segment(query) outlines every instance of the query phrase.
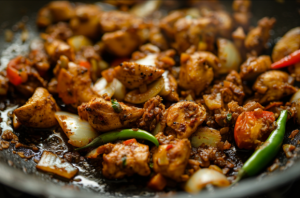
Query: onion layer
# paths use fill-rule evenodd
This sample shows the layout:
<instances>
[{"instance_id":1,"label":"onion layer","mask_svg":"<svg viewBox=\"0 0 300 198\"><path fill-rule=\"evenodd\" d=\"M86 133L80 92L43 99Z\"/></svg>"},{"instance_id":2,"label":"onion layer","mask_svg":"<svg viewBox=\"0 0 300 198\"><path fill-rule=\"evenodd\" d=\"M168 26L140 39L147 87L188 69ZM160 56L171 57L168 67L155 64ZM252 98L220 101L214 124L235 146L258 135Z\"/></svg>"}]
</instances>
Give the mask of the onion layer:
<instances>
[{"instance_id":1,"label":"onion layer","mask_svg":"<svg viewBox=\"0 0 300 198\"><path fill-rule=\"evenodd\" d=\"M221 136L219 131L208 127L201 127L192 135L191 140L191 145L196 148L197 148L203 144L207 146L216 147L217 147L217 145L221 140Z\"/></svg>"},{"instance_id":2,"label":"onion layer","mask_svg":"<svg viewBox=\"0 0 300 198\"><path fill-rule=\"evenodd\" d=\"M92 141L92 140L98 136L98 134L90 125L87 121L83 120L82 121L78 115L77 115L65 112L56 112L55 115L56 118L64 132L69 139L68 143L76 147L82 147L86 145Z\"/></svg>"},{"instance_id":3,"label":"onion layer","mask_svg":"<svg viewBox=\"0 0 300 198\"><path fill-rule=\"evenodd\" d=\"M191 176L189 180L187 181L185 186L185 190L190 193L196 193L198 192L207 185L209 184L214 185L220 187L225 187L230 185L230 183L224 175L212 169L205 168L199 170Z\"/></svg>"}]
</instances>

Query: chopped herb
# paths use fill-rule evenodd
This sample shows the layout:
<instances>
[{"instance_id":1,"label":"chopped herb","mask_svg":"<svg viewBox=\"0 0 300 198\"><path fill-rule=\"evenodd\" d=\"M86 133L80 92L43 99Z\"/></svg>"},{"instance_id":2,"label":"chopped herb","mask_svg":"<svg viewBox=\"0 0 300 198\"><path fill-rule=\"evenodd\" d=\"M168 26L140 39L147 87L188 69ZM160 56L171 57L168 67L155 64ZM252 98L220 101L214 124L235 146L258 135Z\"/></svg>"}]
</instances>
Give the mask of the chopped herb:
<instances>
[{"instance_id":1,"label":"chopped herb","mask_svg":"<svg viewBox=\"0 0 300 198\"><path fill-rule=\"evenodd\" d=\"M232 114L230 113L228 113L226 118L227 122L230 122L232 118Z\"/></svg>"},{"instance_id":2,"label":"chopped herb","mask_svg":"<svg viewBox=\"0 0 300 198\"><path fill-rule=\"evenodd\" d=\"M149 163L149 167L153 169L153 163Z\"/></svg>"},{"instance_id":3,"label":"chopped herb","mask_svg":"<svg viewBox=\"0 0 300 198\"><path fill-rule=\"evenodd\" d=\"M122 156L122 164L124 168L126 165L126 159L127 159L125 155L123 158Z\"/></svg>"},{"instance_id":4,"label":"chopped herb","mask_svg":"<svg viewBox=\"0 0 300 198\"><path fill-rule=\"evenodd\" d=\"M287 111L290 116L292 116L292 113L289 111Z\"/></svg>"},{"instance_id":5,"label":"chopped herb","mask_svg":"<svg viewBox=\"0 0 300 198\"><path fill-rule=\"evenodd\" d=\"M119 113L123 110L121 106L116 100L112 99L111 100L112 106L115 112L118 113Z\"/></svg>"}]
</instances>

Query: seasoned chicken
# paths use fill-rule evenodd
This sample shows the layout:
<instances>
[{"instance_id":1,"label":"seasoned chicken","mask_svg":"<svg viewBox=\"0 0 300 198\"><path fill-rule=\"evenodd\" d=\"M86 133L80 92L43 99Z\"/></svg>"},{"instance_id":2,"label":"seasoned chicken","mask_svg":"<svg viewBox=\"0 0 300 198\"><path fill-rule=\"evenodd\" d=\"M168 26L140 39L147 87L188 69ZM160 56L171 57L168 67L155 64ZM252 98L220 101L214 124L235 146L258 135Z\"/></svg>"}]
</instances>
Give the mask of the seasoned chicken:
<instances>
[{"instance_id":1,"label":"seasoned chicken","mask_svg":"<svg viewBox=\"0 0 300 198\"><path fill-rule=\"evenodd\" d=\"M101 11L99 7L100 6L89 4L85 5L80 5L76 6L75 11L75 15L70 22L70 26L76 35L83 35L90 38L94 39L100 36L100 31L99 18Z\"/></svg>"},{"instance_id":2,"label":"seasoned chicken","mask_svg":"<svg viewBox=\"0 0 300 198\"><path fill-rule=\"evenodd\" d=\"M156 137L160 143L160 147L154 147L151 151L153 154L153 168L156 173L160 173L164 176L172 179L179 182L185 180L184 173L190 156L191 150L191 145L189 139L178 139L173 137L172 135L168 136L164 136L162 132L156 135Z\"/></svg>"},{"instance_id":3,"label":"seasoned chicken","mask_svg":"<svg viewBox=\"0 0 300 198\"><path fill-rule=\"evenodd\" d=\"M220 70L222 66L220 62L220 60L217 56L210 52L203 51L199 51L198 53L197 51L198 56L203 59L204 59L206 63L208 66L213 68L215 76L216 75L217 75L219 70Z\"/></svg>"},{"instance_id":4,"label":"seasoned chicken","mask_svg":"<svg viewBox=\"0 0 300 198\"><path fill-rule=\"evenodd\" d=\"M120 30L118 31L106 33L103 35L102 40L105 46L107 51L108 51L114 55L121 57L125 57L130 55L130 54L136 50L141 43L141 41L138 35L137 34L136 30L129 31L125 30Z\"/></svg>"},{"instance_id":5,"label":"seasoned chicken","mask_svg":"<svg viewBox=\"0 0 300 198\"><path fill-rule=\"evenodd\" d=\"M160 27L165 34L167 34L168 37L173 38L175 37L175 31L174 26L177 21L181 18L185 17L185 13L182 11L175 11L164 17L160 22Z\"/></svg>"},{"instance_id":6,"label":"seasoned chicken","mask_svg":"<svg viewBox=\"0 0 300 198\"><path fill-rule=\"evenodd\" d=\"M7 94L9 86L8 82L9 82L7 78L0 74L0 95L1 95L3 96Z\"/></svg>"},{"instance_id":7,"label":"seasoned chicken","mask_svg":"<svg viewBox=\"0 0 300 198\"><path fill-rule=\"evenodd\" d=\"M64 56L68 57L69 60L73 61L75 58L75 54L73 48L71 48L68 44L63 41L56 39L53 40L50 36L46 39L45 46L45 50L53 63L56 63L58 59L59 61L60 56L64 55Z\"/></svg>"},{"instance_id":8,"label":"seasoned chicken","mask_svg":"<svg viewBox=\"0 0 300 198\"><path fill-rule=\"evenodd\" d=\"M162 97L164 98L168 101L173 102L178 102L179 100L179 96L177 91L178 89L178 84L176 80L171 73L167 75L170 91L171 92L167 95Z\"/></svg>"},{"instance_id":9,"label":"seasoned chicken","mask_svg":"<svg viewBox=\"0 0 300 198\"><path fill-rule=\"evenodd\" d=\"M110 97L102 97L94 98L89 103L85 103L78 107L78 113L81 118L88 121L92 127L98 131L103 132L109 131L126 127L129 127L140 118L143 114L145 110L132 106L128 106L121 102L118 103L121 105L122 110L119 114L113 109Z\"/></svg>"},{"instance_id":10,"label":"seasoned chicken","mask_svg":"<svg viewBox=\"0 0 300 198\"><path fill-rule=\"evenodd\" d=\"M161 120L163 116L163 114L165 110L165 105L160 102L162 102L162 98L161 97L157 95L157 96L150 99L144 104L144 111L143 116L139 119L138 124L139 128L143 129L147 131L153 131L156 126Z\"/></svg>"},{"instance_id":11,"label":"seasoned chicken","mask_svg":"<svg viewBox=\"0 0 300 198\"><path fill-rule=\"evenodd\" d=\"M154 27L150 29L149 42L158 47L162 50L167 50L168 48L168 44L167 40L159 28L155 27Z\"/></svg>"},{"instance_id":12,"label":"seasoned chicken","mask_svg":"<svg viewBox=\"0 0 300 198\"><path fill-rule=\"evenodd\" d=\"M131 139L122 143L113 144L109 143L105 145L98 147L96 151L97 155L103 154L103 159L102 166L103 164L102 172L103 176L109 179L118 179L136 174L143 176L148 176L151 172L148 164L150 157L149 147L146 145L138 143L135 139ZM92 157L87 158L94 158L94 156L90 156Z\"/></svg>"},{"instance_id":13,"label":"seasoned chicken","mask_svg":"<svg viewBox=\"0 0 300 198\"><path fill-rule=\"evenodd\" d=\"M167 126L171 128L173 130L167 132L169 133L180 139L187 138L189 138L196 130L199 125L201 125L206 118L206 111L204 107L200 104L196 104L195 102L186 101L182 101L175 104L168 109L165 115Z\"/></svg>"},{"instance_id":14,"label":"seasoned chicken","mask_svg":"<svg viewBox=\"0 0 300 198\"><path fill-rule=\"evenodd\" d=\"M174 26L175 30L175 42L172 46L176 49L181 53L184 52L188 49L193 45L196 46L199 51L213 51L214 48L215 36L218 30L218 26L219 22L217 19L210 17L205 17L196 19L186 18L182 18L177 21Z\"/></svg>"},{"instance_id":15,"label":"seasoned chicken","mask_svg":"<svg viewBox=\"0 0 300 198\"><path fill-rule=\"evenodd\" d=\"M244 80L252 80L254 79L259 75L265 72L271 68L272 61L271 60L270 56L264 55L257 57L250 57L241 65L240 72L240 77Z\"/></svg>"},{"instance_id":16,"label":"seasoned chicken","mask_svg":"<svg viewBox=\"0 0 300 198\"><path fill-rule=\"evenodd\" d=\"M290 54L295 51L299 49L300 49L300 27L296 27L288 31L276 44L273 50L272 54L272 58L274 62L279 60Z\"/></svg>"},{"instance_id":17,"label":"seasoned chicken","mask_svg":"<svg viewBox=\"0 0 300 198\"><path fill-rule=\"evenodd\" d=\"M126 87L130 89L138 88L142 85L148 84L158 79L164 72L164 70L158 69L157 68L152 66L148 66L132 62L124 62L114 69L116 78Z\"/></svg>"},{"instance_id":18,"label":"seasoned chicken","mask_svg":"<svg viewBox=\"0 0 300 198\"><path fill-rule=\"evenodd\" d=\"M74 17L75 13L75 10L71 3L68 1L53 1L49 3L48 6L47 6L50 11L54 22L63 21L69 20Z\"/></svg>"},{"instance_id":19,"label":"seasoned chicken","mask_svg":"<svg viewBox=\"0 0 300 198\"><path fill-rule=\"evenodd\" d=\"M246 30L248 30L251 16L250 10L251 8L251 1L249 0L234 0L233 3L232 7L234 11L233 16L233 18L237 26L241 26Z\"/></svg>"},{"instance_id":20,"label":"seasoned chicken","mask_svg":"<svg viewBox=\"0 0 300 198\"><path fill-rule=\"evenodd\" d=\"M276 19L274 18L270 18L264 17L258 22L258 26L251 30L248 34L245 40L245 46L248 51L252 54L258 56L265 47L270 37L270 31L273 27L276 22Z\"/></svg>"},{"instance_id":21,"label":"seasoned chicken","mask_svg":"<svg viewBox=\"0 0 300 198\"><path fill-rule=\"evenodd\" d=\"M234 0L232 6L233 10L236 12L249 12L251 7L251 0Z\"/></svg>"},{"instance_id":22,"label":"seasoned chicken","mask_svg":"<svg viewBox=\"0 0 300 198\"><path fill-rule=\"evenodd\" d=\"M97 94L92 90L91 85L90 71L84 67L82 67L72 62L70 62L65 65L67 66L61 65L59 71L57 75L57 92L65 104L70 104L75 106L76 107L83 103L84 102L88 102L93 98L97 96Z\"/></svg>"},{"instance_id":23,"label":"seasoned chicken","mask_svg":"<svg viewBox=\"0 0 300 198\"><path fill-rule=\"evenodd\" d=\"M190 89L195 91L196 95L198 95L212 82L214 75L213 68L209 67L205 59L200 56L202 56L201 52L195 52L194 54L190 55L186 54L182 54L181 57L181 64L179 76L179 86L185 89Z\"/></svg>"},{"instance_id":24,"label":"seasoned chicken","mask_svg":"<svg viewBox=\"0 0 300 198\"><path fill-rule=\"evenodd\" d=\"M73 32L68 23L64 22L59 22L59 23L52 25L48 26L45 32L45 33L49 35L50 38L55 39L61 40L65 41L72 36L73 36Z\"/></svg>"},{"instance_id":25,"label":"seasoned chicken","mask_svg":"<svg viewBox=\"0 0 300 198\"><path fill-rule=\"evenodd\" d=\"M125 12L117 11L111 11L107 12L103 12L100 16L100 20L99 21L101 30L103 33L112 32L116 31L133 27L136 28L143 26L143 20L131 14Z\"/></svg>"},{"instance_id":26,"label":"seasoned chicken","mask_svg":"<svg viewBox=\"0 0 300 198\"><path fill-rule=\"evenodd\" d=\"M285 72L276 70L272 70L264 73L259 76L253 86L253 90L256 91L255 96L259 101L262 104L272 101L276 101L281 99L282 97L290 95L296 92L297 88L293 87L294 78L290 76Z\"/></svg>"},{"instance_id":27,"label":"seasoned chicken","mask_svg":"<svg viewBox=\"0 0 300 198\"><path fill-rule=\"evenodd\" d=\"M17 108L14 112L18 120L19 121L24 125L29 127L40 128L46 128L51 127L57 124L57 122L54 113L57 111L59 111L59 107L57 106L56 102L46 89L40 87L35 90L35 91L33 95L27 102L24 106Z\"/></svg>"}]
</instances>

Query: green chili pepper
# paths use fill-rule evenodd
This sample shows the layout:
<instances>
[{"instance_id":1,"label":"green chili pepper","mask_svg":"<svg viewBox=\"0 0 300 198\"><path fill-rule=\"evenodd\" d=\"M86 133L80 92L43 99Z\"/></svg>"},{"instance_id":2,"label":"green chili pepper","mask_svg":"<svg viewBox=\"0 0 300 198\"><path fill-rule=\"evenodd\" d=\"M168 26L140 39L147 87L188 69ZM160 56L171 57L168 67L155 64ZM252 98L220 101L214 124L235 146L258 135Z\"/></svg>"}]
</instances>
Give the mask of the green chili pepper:
<instances>
[{"instance_id":1,"label":"green chili pepper","mask_svg":"<svg viewBox=\"0 0 300 198\"><path fill-rule=\"evenodd\" d=\"M281 111L280 115L277 121L277 128L272 132L268 138L252 155L245 163L244 165L240 170L237 177L236 181L233 183L235 183L245 176L251 176L255 175L261 171L276 155L281 147L285 133L285 129L287 118L288 113L287 110L282 110L284 111Z\"/></svg>"},{"instance_id":2,"label":"green chili pepper","mask_svg":"<svg viewBox=\"0 0 300 198\"><path fill-rule=\"evenodd\" d=\"M112 99L111 100L112 106L115 112L118 113L119 113L123 110L121 106L117 101L118 100Z\"/></svg>"},{"instance_id":3,"label":"green chili pepper","mask_svg":"<svg viewBox=\"0 0 300 198\"><path fill-rule=\"evenodd\" d=\"M232 114L230 113L228 113L226 118L227 122L230 122L232 118Z\"/></svg>"},{"instance_id":4,"label":"green chili pepper","mask_svg":"<svg viewBox=\"0 0 300 198\"><path fill-rule=\"evenodd\" d=\"M124 168L126 166L126 162L127 158L125 155L123 158L122 156L122 164Z\"/></svg>"},{"instance_id":5,"label":"green chili pepper","mask_svg":"<svg viewBox=\"0 0 300 198\"><path fill-rule=\"evenodd\" d=\"M157 139L153 135L146 131L140 129L136 130L128 129L124 129L124 130L112 132L105 133L101 135L96 138L91 142L87 145L80 148L74 149L77 151L86 148L92 147L96 147L102 145L106 143L112 142L117 140L134 138L138 139L142 139L147 140L153 143L157 146L159 146L159 143Z\"/></svg>"}]
</instances>

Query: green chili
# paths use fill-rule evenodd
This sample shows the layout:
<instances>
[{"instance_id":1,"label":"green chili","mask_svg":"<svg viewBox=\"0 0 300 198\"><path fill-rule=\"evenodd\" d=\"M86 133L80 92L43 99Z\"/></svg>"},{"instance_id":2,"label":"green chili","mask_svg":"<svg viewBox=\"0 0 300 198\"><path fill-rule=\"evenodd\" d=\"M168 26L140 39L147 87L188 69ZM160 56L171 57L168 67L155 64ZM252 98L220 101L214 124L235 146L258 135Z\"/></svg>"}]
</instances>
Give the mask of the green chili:
<instances>
[{"instance_id":1,"label":"green chili","mask_svg":"<svg viewBox=\"0 0 300 198\"><path fill-rule=\"evenodd\" d=\"M159 146L159 143L157 139L153 135L146 131L140 129L136 130L130 129L123 129L125 130L111 132L105 133L101 135L96 138L91 142L87 145L80 148L75 149L76 151L79 150L86 148L92 147L96 147L104 144L118 140L134 138L138 139L142 139L147 140L153 143L157 146Z\"/></svg>"},{"instance_id":2,"label":"green chili","mask_svg":"<svg viewBox=\"0 0 300 198\"><path fill-rule=\"evenodd\" d=\"M126 162L127 158L125 155L123 158L122 156L122 166L125 167L126 166Z\"/></svg>"},{"instance_id":3,"label":"green chili","mask_svg":"<svg viewBox=\"0 0 300 198\"><path fill-rule=\"evenodd\" d=\"M226 118L227 122L230 122L232 118L232 114L230 113L228 113Z\"/></svg>"},{"instance_id":4,"label":"green chili","mask_svg":"<svg viewBox=\"0 0 300 198\"><path fill-rule=\"evenodd\" d=\"M243 177L246 176L251 176L255 175L261 171L276 155L281 147L285 133L285 129L287 118L288 113L287 110L282 110L284 111L281 111L280 115L277 121L277 128L272 132L268 138L252 155L245 163L243 167L241 168L239 172L236 181L233 183L235 183Z\"/></svg>"},{"instance_id":5,"label":"green chili","mask_svg":"<svg viewBox=\"0 0 300 198\"><path fill-rule=\"evenodd\" d=\"M118 100L112 99L111 100L112 106L115 112L118 113L119 113L123 110L121 106L117 101Z\"/></svg>"}]
</instances>

